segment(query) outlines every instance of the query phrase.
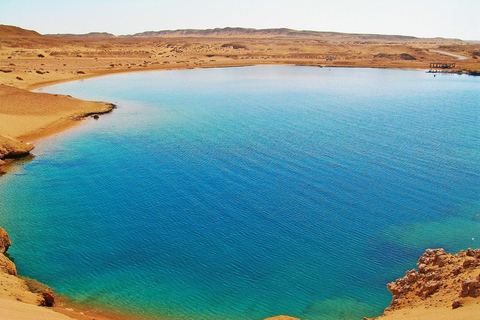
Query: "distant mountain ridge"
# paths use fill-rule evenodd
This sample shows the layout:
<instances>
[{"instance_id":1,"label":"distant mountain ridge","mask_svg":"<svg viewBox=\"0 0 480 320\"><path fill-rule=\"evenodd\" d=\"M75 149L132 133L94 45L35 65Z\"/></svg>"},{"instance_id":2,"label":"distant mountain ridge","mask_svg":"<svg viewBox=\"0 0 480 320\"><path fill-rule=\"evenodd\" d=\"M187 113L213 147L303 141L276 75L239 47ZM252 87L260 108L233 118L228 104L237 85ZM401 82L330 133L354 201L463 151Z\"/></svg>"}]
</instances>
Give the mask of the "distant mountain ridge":
<instances>
[{"instance_id":1,"label":"distant mountain ridge","mask_svg":"<svg viewBox=\"0 0 480 320\"><path fill-rule=\"evenodd\" d=\"M300 37L343 37L341 36L355 37L359 39L370 39L374 38L380 40L386 40L390 39L401 40L413 40L418 38L411 36L389 35L363 34L344 33L336 32L327 32L304 30L296 30L285 28L260 29L233 27L228 27L224 28L204 29L183 29L173 30L151 31L133 34L129 37L148 37L171 36L277 36Z\"/></svg>"},{"instance_id":2,"label":"distant mountain ridge","mask_svg":"<svg viewBox=\"0 0 480 320\"><path fill-rule=\"evenodd\" d=\"M104 32L90 32L92 33L84 34L50 34L46 36L59 37L78 38L97 39L106 39L115 38L116 36L110 33Z\"/></svg>"},{"instance_id":3,"label":"distant mountain ridge","mask_svg":"<svg viewBox=\"0 0 480 320\"><path fill-rule=\"evenodd\" d=\"M117 36L113 34L105 32L93 32L85 34L48 34L42 35L35 31L23 29L15 26L0 25L0 37L9 38L19 37L40 38L44 37L59 38L105 40L116 38L144 38L167 37L235 37L239 38L244 37L274 37L297 38L313 38L329 40L357 41L402 42L431 40L463 41L458 39L434 38L420 38L412 36L395 35L350 33L313 31L309 30L296 30L285 28L255 29L253 28L231 27L208 29L188 29L149 31L127 35L121 35Z\"/></svg>"},{"instance_id":4,"label":"distant mountain ridge","mask_svg":"<svg viewBox=\"0 0 480 320\"><path fill-rule=\"evenodd\" d=\"M202 29L185 29L152 31L148 31L127 35L122 35L116 36L112 34L96 32L80 35L69 35L65 34L49 35L54 37L98 39L119 38L145 38L168 37L222 37L226 38L230 37L234 38L251 37L269 37L302 38L312 38L329 40L356 41L398 42L404 42L430 40L434 38L420 38L412 36L375 34L347 33L324 31L296 30L285 28L256 29L252 28L231 27L224 28ZM458 39L448 39L438 37L433 40L463 41Z\"/></svg>"}]
</instances>

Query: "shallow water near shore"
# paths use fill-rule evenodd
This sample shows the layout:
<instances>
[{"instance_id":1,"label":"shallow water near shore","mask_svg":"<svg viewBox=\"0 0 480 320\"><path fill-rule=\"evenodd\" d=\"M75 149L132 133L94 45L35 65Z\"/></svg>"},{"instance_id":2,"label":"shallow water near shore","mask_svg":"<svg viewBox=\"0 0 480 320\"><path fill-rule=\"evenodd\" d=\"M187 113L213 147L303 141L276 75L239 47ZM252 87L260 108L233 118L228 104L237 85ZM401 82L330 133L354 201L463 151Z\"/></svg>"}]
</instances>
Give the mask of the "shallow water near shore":
<instances>
[{"instance_id":1,"label":"shallow water near shore","mask_svg":"<svg viewBox=\"0 0 480 320\"><path fill-rule=\"evenodd\" d=\"M454 75L433 76L420 71L261 66L241 68L167 71L122 74L57 85L40 90L87 99L113 102L119 105L113 113L37 143L35 158L0 179L0 225L10 232L14 244L9 251L15 259L19 273L48 284L58 292L84 304L113 309L153 319L257 319L282 314L308 319L355 319L379 315L392 299L385 285L413 267L425 248L442 247L451 252L478 246L480 236L480 78Z\"/></svg>"}]
</instances>

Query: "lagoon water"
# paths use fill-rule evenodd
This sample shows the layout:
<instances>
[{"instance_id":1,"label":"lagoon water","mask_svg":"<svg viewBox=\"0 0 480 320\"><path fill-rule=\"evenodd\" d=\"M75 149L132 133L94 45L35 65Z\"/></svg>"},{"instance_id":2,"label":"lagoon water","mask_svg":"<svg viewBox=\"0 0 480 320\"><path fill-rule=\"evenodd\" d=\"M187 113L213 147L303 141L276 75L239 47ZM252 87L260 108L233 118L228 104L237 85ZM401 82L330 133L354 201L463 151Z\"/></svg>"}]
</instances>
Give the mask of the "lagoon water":
<instances>
[{"instance_id":1,"label":"lagoon water","mask_svg":"<svg viewBox=\"0 0 480 320\"><path fill-rule=\"evenodd\" d=\"M79 302L154 319L257 319L282 314L309 319L359 319L380 314L392 298L385 285L415 266L416 261L426 248L443 247L452 252L480 245L480 78L452 75L433 75L420 71L357 69L328 69L286 66L260 66L242 68L169 71L122 74L51 86L41 91L118 103L118 109L111 114L37 143L34 159L21 165L15 172L0 179L0 225L10 232L14 244L9 251L22 275L38 279Z\"/></svg>"}]
</instances>

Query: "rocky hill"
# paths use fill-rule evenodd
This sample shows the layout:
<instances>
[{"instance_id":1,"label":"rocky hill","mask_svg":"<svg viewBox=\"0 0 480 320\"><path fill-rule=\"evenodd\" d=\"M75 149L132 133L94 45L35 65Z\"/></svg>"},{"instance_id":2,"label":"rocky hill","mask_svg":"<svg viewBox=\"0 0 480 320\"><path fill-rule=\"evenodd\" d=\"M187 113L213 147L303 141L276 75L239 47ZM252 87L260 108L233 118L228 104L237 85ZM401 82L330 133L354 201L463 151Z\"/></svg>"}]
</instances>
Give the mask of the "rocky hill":
<instances>
[{"instance_id":1,"label":"rocky hill","mask_svg":"<svg viewBox=\"0 0 480 320\"><path fill-rule=\"evenodd\" d=\"M23 29L19 27L6 25L0 25L0 37L4 38L21 37L41 37L42 35L35 31Z\"/></svg>"}]
</instances>

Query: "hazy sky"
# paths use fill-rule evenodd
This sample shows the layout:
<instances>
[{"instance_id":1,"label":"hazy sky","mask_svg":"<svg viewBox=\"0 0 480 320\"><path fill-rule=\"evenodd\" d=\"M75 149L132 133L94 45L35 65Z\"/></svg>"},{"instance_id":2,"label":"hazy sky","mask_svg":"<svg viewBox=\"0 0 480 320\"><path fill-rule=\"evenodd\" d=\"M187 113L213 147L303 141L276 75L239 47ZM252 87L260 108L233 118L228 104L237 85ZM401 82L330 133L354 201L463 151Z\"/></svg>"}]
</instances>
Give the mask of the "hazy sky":
<instances>
[{"instance_id":1,"label":"hazy sky","mask_svg":"<svg viewBox=\"0 0 480 320\"><path fill-rule=\"evenodd\" d=\"M278 28L283 27L301 30L334 31L343 32L411 35L421 37L441 37L458 38L466 40L480 40L480 0L404 0L400 1L382 0L205 0L198 1L188 0L74 0L0 0L0 23L35 30L43 34L50 33L86 33L94 31L104 31L116 34L131 34L136 32L194 28L199 29L222 27Z\"/></svg>"}]
</instances>

